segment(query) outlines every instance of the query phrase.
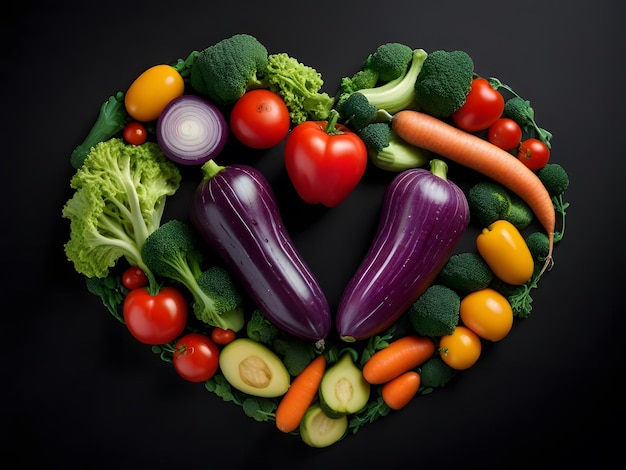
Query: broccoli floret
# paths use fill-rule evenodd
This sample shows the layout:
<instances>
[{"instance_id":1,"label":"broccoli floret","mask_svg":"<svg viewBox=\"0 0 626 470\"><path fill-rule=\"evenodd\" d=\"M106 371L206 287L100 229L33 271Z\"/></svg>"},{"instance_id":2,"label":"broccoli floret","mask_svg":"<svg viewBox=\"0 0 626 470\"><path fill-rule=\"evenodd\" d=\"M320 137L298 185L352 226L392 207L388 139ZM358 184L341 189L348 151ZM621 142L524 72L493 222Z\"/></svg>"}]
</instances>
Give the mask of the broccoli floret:
<instances>
[{"instance_id":1,"label":"broccoli floret","mask_svg":"<svg viewBox=\"0 0 626 470\"><path fill-rule=\"evenodd\" d=\"M163 224L146 238L141 251L144 262L155 275L175 281L186 287L193 297L192 305L195 316L203 322L215 327L232 330L236 332L242 329L244 322L241 296L227 271L216 265L203 272L202 267L203 256L198 248L198 240L189 225L181 221L174 219Z\"/></svg>"},{"instance_id":2,"label":"broccoli floret","mask_svg":"<svg viewBox=\"0 0 626 470\"><path fill-rule=\"evenodd\" d=\"M438 354L432 357L419 367L420 381L420 385L426 389L444 387L455 375L456 371L445 363Z\"/></svg>"},{"instance_id":3,"label":"broccoli floret","mask_svg":"<svg viewBox=\"0 0 626 470\"><path fill-rule=\"evenodd\" d=\"M272 345L273 350L282 358L283 363L291 375L295 377L315 358L318 352L313 343L308 342L281 333L273 340Z\"/></svg>"},{"instance_id":4,"label":"broccoli floret","mask_svg":"<svg viewBox=\"0 0 626 470\"><path fill-rule=\"evenodd\" d=\"M420 335L436 338L452 333L458 324L459 320L460 297L455 291L450 288L440 284L432 284L412 305L408 311L409 318L416 332Z\"/></svg>"},{"instance_id":5,"label":"broccoli floret","mask_svg":"<svg viewBox=\"0 0 626 470\"><path fill-rule=\"evenodd\" d=\"M437 282L450 288L462 295L488 287L493 280L494 276L493 272L485 261L478 253L472 252L464 252L452 255L442 269L438 275Z\"/></svg>"},{"instance_id":6,"label":"broccoli floret","mask_svg":"<svg viewBox=\"0 0 626 470\"><path fill-rule=\"evenodd\" d=\"M206 48L199 52L192 66L190 76L190 84L198 94L205 96L219 105L229 105L238 100L246 91L267 86L263 79L266 74L268 65L268 52L264 45L253 36L248 34L236 34Z\"/></svg>"},{"instance_id":7,"label":"broccoli floret","mask_svg":"<svg viewBox=\"0 0 626 470\"><path fill-rule=\"evenodd\" d=\"M366 145L370 159L374 165L384 170L398 172L411 168L421 167L426 165L429 160L429 155L427 151L406 142L395 133L387 122L375 122L369 124L357 132Z\"/></svg>"},{"instance_id":8,"label":"broccoli floret","mask_svg":"<svg viewBox=\"0 0 626 470\"><path fill-rule=\"evenodd\" d=\"M355 92L350 95L342 104L340 113L345 124L350 126L354 130L358 132L376 119L379 110L369 102L365 95L359 92Z\"/></svg>"},{"instance_id":9,"label":"broccoli floret","mask_svg":"<svg viewBox=\"0 0 626 470\"><path fill-rule=\"evenodd\" d=\"M344 94L348 96L352 93L360 90L361 89L372 88L376 86L378 82L378 74L374 69L365 68L358 71L351 77L342 77L340 84L339 93L340 95Z\"/></svg>"},{"instance_id":10,"label":"broccoli floret","mask_svg":"<svg viewBox=\"0 0 626 470\"><path fill-rule=\"evenodd\" d=\"M277 327L268 320L259 309L255 309L252 313L250 318L246 326L246 333L249 338L257 342L263 343L267 345L270 345L278 335L279 331Z\"/></svg>"},{"instance_id":11,"label":"broccoli floret","mask_svg":"<svg viewBox=\"0 0 626 470\"><path fill-rule=\"evenodd\" d=\"M537 138L546 144L550 149L552 134L548 131L538 126L535 120L534 110L531 106L530 101L524 99L514 90L509 86L502 83L498 78L490 77L488 80L494 89L504 88L514 96L506 101L503 113L503 117L507 117L518 123L522 129L528 136Z\"/></svg>"},{"instance_id":12,"label":"broccoli floret","mask_svg":"<svg viewBox=\"0 0 626 470\"><path fill-rule=\"evenodd\" d=\"M378 75L378 80L386 82L402 77L406 72L411 63L413 56L413 49L403 43L391 42L380 45L366 60L364 69L374 70Z\"/></svg>"},{"instance_id":13,"label":"broccoli floret","mask_svg":"<svg viewBox=\"0 0 626 470\"><path fill-rule=\"evenodd\" d=\"M417 77L415 84L415 92L417 103L422 111L439 118L446 118L462 107L470 90L473 78L474 64L471 58L466 52L459 50L449 51L437 50L430 53L424 61L421 71Z\"/></svg>"},{"instance_id":14,"label":"broccoli floret","mask_svg":"<svg viewBox=\"0 0 626 470\"><path fill-rule=\"evenodd\" d=\"M88 277L106 277L119 258L124 257L130 265L137 266L145 272L151 284L154 285L154 277L141 258L141 249L146 238L160 226L167 196L173 195L179 187L181 175L177 166L166 158L156 143L147 142L140 146L125 144L122 139L114 138L98 144L91 150L83 164L71 179L70 186L76 190L62 209L62 216L70 220L70 239L64 246L66 255L74 264L76 271Z\"/></svg>"},{"instance_id":15,"label":"broccoli floret","mask_svg":"<svg viewBox=\"0 0 626 470\"><path fill-rule=\"evenodd\" d=\"M298 124L308 119L319 120L326 120L334 104L334 98L325 93L320 91L324 83L320 73L313 68L302 63L285 53L269 54L266 80L268 88L281 96L290 112L290 116L293 123Z\"/></svg>"},{"instance_id":16,"label":"broccoli floret","mask_svg":"<svg viewBox=\"0 0 626 470\"><path fill-rule=\"evenodd\" d=\"M75 148L70 157L70 163L74 169L79 169L92 148L97 144L113 137L122 130L128 117L124 103L124 93L119 91L116 95L112 96L105 102L101 106L97 119L84 140L80 145Z\"/></svg>"},{"instance_id":17,"label":"broccoli floret","mask_svg":"<svg viewBox=\"0 0 626 470\"><path fill-rule=\"evenodd\" d=\"M501 184L491 181L481 181L470 188L468 192L467 196L471 219L480 227L487 227L496 220L507 220L520 230L524 229L531 223L534 218L534 214L529 206L520 198L514 194L512 194Z\"/></svg>"},{"instance_id":18,"label":"broccoli floret","mask_svg":"<svg viewBox=\"0 0 626 470\"><path fill-rule=\"evenodd\" d=\"M556 163L549 163L537 172L537 175L544 185L552 199L555 210L561 217L561 230L556 232L554 238L555 243L561 241L565 232L565 226L566 214L569 204L563 200L565 190L569 187L569 178L567 173L563 167Z\"/></svg>"},{"instance_id":19,"label":"broccoli floret","mask_svg":"<svg viewBox=\"0 0 626 470\"><path fill-rule=\"evenodd\" d=\"M549 251L549 240L547 234L543 232L533 232L527 236L525 240L531 254L535 260L541 262L545 261L548 255Z\"/></svg>"}]
</instances>

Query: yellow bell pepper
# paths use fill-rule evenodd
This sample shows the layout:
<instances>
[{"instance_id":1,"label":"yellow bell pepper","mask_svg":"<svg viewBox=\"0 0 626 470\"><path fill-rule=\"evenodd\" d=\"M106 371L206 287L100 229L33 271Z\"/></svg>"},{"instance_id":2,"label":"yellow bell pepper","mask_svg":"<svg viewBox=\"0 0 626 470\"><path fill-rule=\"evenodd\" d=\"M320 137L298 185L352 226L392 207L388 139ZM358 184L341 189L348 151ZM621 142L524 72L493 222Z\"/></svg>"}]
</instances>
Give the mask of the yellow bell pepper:
<instances>
[{"instance_id":1,"label":"yellow bell pepper","mask_svg":"<svg viewBox=\"0 0 626 470\"><path fill-rule=\"evenodd\" d=\"M534 261L529 249L522 235L514 225L505 220L496 220L479 234L476 241L478 251L495 275L504 282L514 285L522 285L530 279L534 270Z\"/></svg>"}]
</instances>

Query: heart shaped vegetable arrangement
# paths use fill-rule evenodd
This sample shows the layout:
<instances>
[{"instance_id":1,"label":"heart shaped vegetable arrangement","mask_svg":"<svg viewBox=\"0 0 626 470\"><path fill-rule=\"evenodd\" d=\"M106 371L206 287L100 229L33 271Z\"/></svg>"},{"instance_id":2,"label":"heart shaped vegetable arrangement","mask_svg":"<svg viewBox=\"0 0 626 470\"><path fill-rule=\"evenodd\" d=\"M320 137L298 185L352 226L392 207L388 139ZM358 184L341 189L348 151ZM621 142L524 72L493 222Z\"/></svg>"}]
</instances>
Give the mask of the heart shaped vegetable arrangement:
<instances>
[{"instance_id":1,"label":"heart shaped vegetable arrangement","mask_svg":"<svg viewBox=\"0 0 626 470\"><path fill-rule=\"evenodd\" d=\"M71 224L65 252L90 289L137 340L149 345L186 380L201 383L224 400L234 402L256 421L274 421L279 431L296 434L311 447L325 447L444 385L479 360L483 342L503 340L515 323L531 313L532 290L552 264L554 247L563 238L567 205L562 198L570 179L561 165L549 161L551 134L537 125L530 103L497 79L477 76L471 59L464 51L425 51L397 43L384 43L364 59L362 69L343 79L334 97L322 91L323 80L317 71L283 52L272 54L252 35L236 34L170 65L155 65L103 104L93 129L71 155L73 194L62 211ZM270 182L260 170L241 163L218 164L231 136L247 147L260 150L285 142L283 164L296 193L308 204L322 204L331 210L351 194L367 169L391 175L381 206L379 225L367 254L344 290L336 312L332 312L321 286L287 232ZM165 220L165 203L181 187L183 166L203 169L186 216ZM483 176L463 189L448 177L449 163ZM473 250L460 251L459 240L472 236L468 228L478 229Z\"/></svg>"}]
</instances>

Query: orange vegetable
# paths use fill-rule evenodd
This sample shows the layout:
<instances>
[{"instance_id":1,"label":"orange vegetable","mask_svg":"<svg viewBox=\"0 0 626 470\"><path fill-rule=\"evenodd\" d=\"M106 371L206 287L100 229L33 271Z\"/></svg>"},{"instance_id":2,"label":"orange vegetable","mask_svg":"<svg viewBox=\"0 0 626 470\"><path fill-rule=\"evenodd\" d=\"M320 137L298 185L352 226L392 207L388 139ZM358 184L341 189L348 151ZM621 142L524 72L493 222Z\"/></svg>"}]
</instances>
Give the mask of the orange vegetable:
<instances>
[{"instance_id":1,"label":"orange vegetable","mask_svg":"<svg viewBox=\"0 0 626 470\"><path fill-rule=\"evenodd\" d=\"M463 324L482 338L493 341L499 341L508 335L512 328L514 316L511 306L507 298L492 288L484 288L473 292L464 297L460 303L460 318Z\"/></svg>"},{"instance_id":2,"label":"orange vegetable","mask_svg":"<svg viewBox=\"0 0 626 470\"><path fill-rule=\"evenodd\" d=\"M275 413L275 420L277 428L281 431L287 433L291 432L297 429L307 410L315 398L323 375L326 367L326 360L323 355L319 355L309 363L305 369L297 376L293 380L289 388L281 400Z\"/></svg>"},{"instance_id":3,"label":"orange vegetable","mask_svg":"<svg viewBox=\"0 0 626 470\"><path fill-rule=\"evenodd\" d=\"M466 326L458 325L452 334L440 337L439 348L439 353L441 358L447 365L456 370L464 370L470 368L476 363L480 356L482 351L482 344L479 336Z\"/></svg>"},{"instance_id":4,"label":"orange vegetable","mask_svg":"<svg viewBox=\"0 0 626 470\"><path fill-rule=\"evenodd\" d=\"M374 353L364 365L362 372L365 380L371 384L383 384L416 367L428 360L435 353L435 344L430 338L413 335L409 335L396 340L392 342L386 347Z\"/></svg>"},{"instance_id":5,"label":"orange vegetable","mask_svg":"<svg viewBox=\"0 0 626 470\"><path fill-rule=\"evenodd\" d=\"M136 120L142 122L148 122L157 119L167 104L184 93L184 81L181 75L174 67L164 64L160 64L149 68L136 78L126 92L124 101L126 109L129 115Z\"/></svg>"},{"instance_id":6,"label":"orange vegetable","mask_svg":"<svg viewBox=\"0 0 626 470\"><path fill-rule=\"evenodd\" d=\"M381 391L384 402L393 410L399 410L408 404L416 394L419 388L421 379L419 374L415 371L410 370L384 384Z\"/></svg>"},{"instance_id":7,"label":"orange vegetable","mask_svg":"<svg viewBox=\"0 0 626 470\"><path fill-rule=\"evenodd\" d=\"M556 217L552 200L544 185L534 172L527 167L519 160L506 151L479 137L457 128L432 116L412 110L404 110L395 114L392 120L392 127L398 136L411 144L447 158L481 173L500 183L515 193L528 204L547 233L549 244L549 252L542 272L554 262L552 258Z\"/></svg>"},{"instance_id":8,"label":"orange vegetable","mask_svg":"<svg viewBox=\"0 0 626 470\"><path fill-rule=\"evenodd\" d=\"M484 229L477 237L476 242L478 251L495 275L504 282L514 285L522 285L530 279L534 270L534 260L525 240L517 228L511 223L505 220L497 220Z\"/></svg>"}]
</instances>

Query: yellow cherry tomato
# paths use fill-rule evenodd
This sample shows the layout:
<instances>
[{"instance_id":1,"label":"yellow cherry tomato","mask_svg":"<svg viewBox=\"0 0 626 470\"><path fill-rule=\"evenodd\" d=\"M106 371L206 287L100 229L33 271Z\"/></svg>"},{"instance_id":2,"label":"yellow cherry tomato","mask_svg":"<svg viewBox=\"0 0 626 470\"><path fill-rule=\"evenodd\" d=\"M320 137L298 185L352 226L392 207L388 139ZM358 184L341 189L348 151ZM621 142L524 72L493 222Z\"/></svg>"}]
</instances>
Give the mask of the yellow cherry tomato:
<instances>
[{"instance_id":1,"label":"yellow cherry tomato","mask_svg":"<svg viewBox=\"0 0 626 470\"><path fill-rule=\"evenodd\" d=\"M128 89L125 95L125 106L129 115L136 120L142 122L148 122L158 118L168 103L184 93L184 81L181 75L171 65L161 64L151 67L138 76Z\"/></svg>"},{"instance_id":2,"label":"yellow cherry tomato","mask_svg":"<svg viewBox=\"0 0 626 470\"><path fill-rule=\"evenodd\" d=\"M493 341L498 341L504 338L511 330L513 323L513 313L512 308L507 298L495 290L490 288L485 288L473 292L464 297L461 301L460 306L460 318L463 324L477 334L481 338Z\"/></svg>"},{"instance_id":3,"label":"yellow cherry tomato","mask_svg":"<svg viewBox=\"0 0 626 470\"><path fill-rule=\"evenodd\" d=\"M479 234L476 241L478 251L496 276L504 282L514 285L521 285L525 283L531 278L534 268L534 261L529 249L523 237L517 228L511 223L505 220L497 220Z\"/></svg>"},{"instance_id":4,"label":"yellow cherry tomato","mask_svg":"<svg viewBox=\"0 0 626 470\"><path fill-rule=\"evenodd\" d=\"M458 325L452 333L441 337L439 345L439 353L442 360L450 367L457 370L464 370L469 368L475 364L479 358L482 350L482 344L479 336L468 328L462 325Z\"/></svg>"}]
</instances>

